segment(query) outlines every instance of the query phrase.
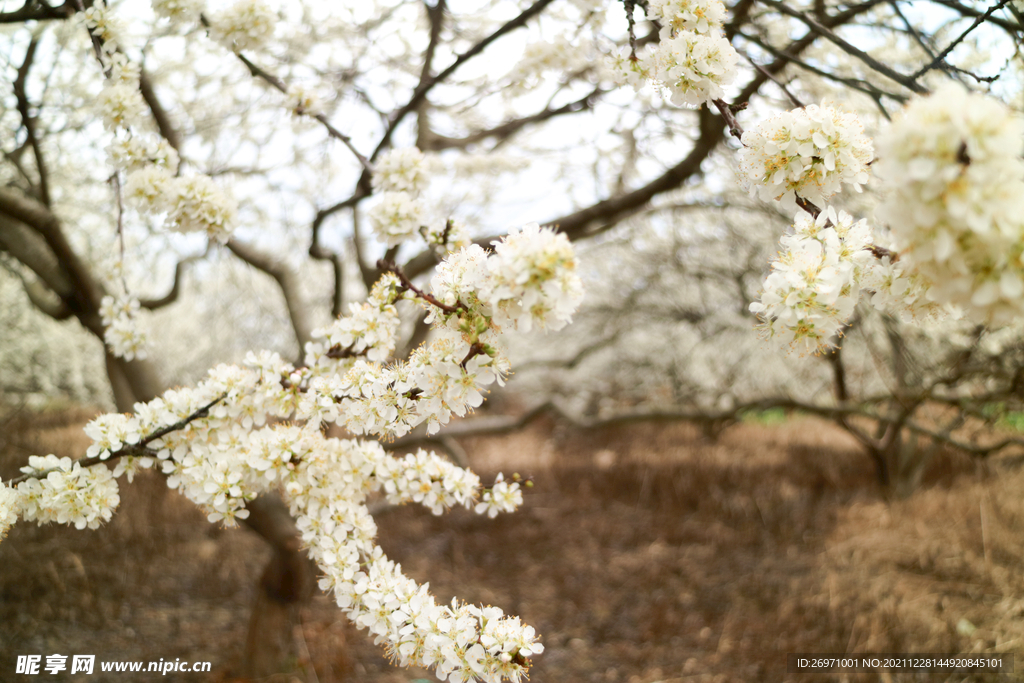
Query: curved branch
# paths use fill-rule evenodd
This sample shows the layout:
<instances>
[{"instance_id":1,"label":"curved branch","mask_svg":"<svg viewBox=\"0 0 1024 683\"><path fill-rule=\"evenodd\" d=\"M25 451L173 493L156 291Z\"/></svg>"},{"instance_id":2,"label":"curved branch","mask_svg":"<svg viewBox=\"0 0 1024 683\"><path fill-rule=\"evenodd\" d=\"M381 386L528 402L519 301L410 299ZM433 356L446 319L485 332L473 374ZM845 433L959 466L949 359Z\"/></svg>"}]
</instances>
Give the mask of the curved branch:
<instances>
[{"instance_id":1,"label":"curved branch","mask_svg":"<svg viewBox=\"0 0 1024 683\"><path fill-rule=\"evenodd\" d=\"M38 43L37 37L33 36L27 48L24 60L17 72L13 87L17 102L17 108L26 132L27 140L33 152L38 178L38 197L47 207L52 204L49 186L49 175L48 168L44 160L41 147L36 128L37 119L31 115L29 102L26 91L26 83L34 58Z\"/></svg>"},{"instance_id":2,"label":"curved branch","mask_svg":"<svg viewBox=\"0 0 1024 683\"><path fill-rule=\"evenodd\" d=\"M160 134L176 152L181 152L182 142L180 134L167 111L162 105L156 93L150 76L146 70L141 68L139 79L140 93L150 109Z\"/></svg>"},{"instance_id":3,"label":"curved branch","mask_svg":"<svg viewBox=\"0 0 1024 683\"><path fill-rule=\"evenodd\" d=\"M814 33L827 39L848 54L855 57L867 66L913 92L920 94L927 93L928 90L916 82L916 76L908 76L897 72L837 35L829 28L808 16L804 12L791 8L779 0L759 0L760 2L802 22Z\"/></svg>"},{"instance_id":4,"label":"curved branch","mask_svg":"<svg viewBox=\"0 0 1024 683\"><path fill-rule=\"evenodd\" d=\"M409 114L417 110L429 91L441 83L465 63L480 54L491 44L503 36L525 26L531 18L539 14L555 0L537 0L531 6L524 10L517 16L455 58L451 64L438 74L420 82L405 105L393 111L388 117L386 128L382 137L370 158L371 163L390 145L391 138L398 124ZM344 208L356 205L364 198L373 193L370 182L371 174L365 167L350 198L318 211L315 223L320 223L330 215Z\"/></svg>"},{"instance_id":5,"label":"curved branch","mask_svg":"<svg viewBox=\"0 0 1024 683\"><path fill-rule=\"evenodd\" d=\"M181 284L185 272L186 266L202 258L205 254L199 255L194 255L181 260L176 264L172 286L168 293L161 297L152 299L144 299L139 302L141 307L148 310L156 310L175 302L179 298Z\"/></svg>"},{"instance_id":6,"label":"curved branch","mask_svg":"<svg viewBox=\"0 0 1024 683\"><path fill-rule=\"evenodd\" d=\"M73 15L75 10L71 2L65 2L57 6L51 6L41 1L27 0L21 9L10 12L0 13L0 24L21 23L29 21L60 20L66 19Z\"/></svg>"},{"instance_id":7,"label":"curved branch","mask_svg":"<svg viewBox=\"0 0 1024 683\"><path fill-rule=\"evenodd\" d=\"M309 317L309 309L300 292L300 280L297 272L286 263L251 246L231 238L226 245L229 250L245 262L273 278L281 289L296 338L298 342L300 356L305 345L312 337L312 327Z\"/></svg>"},{"instance_id":8,"label":"curved branch","mask_svg":"<svg viewBox=\"0 0 1024 683\"><path fill-rule=\"evenodd\" d=\"M461 138L451 138L429 131L421 132L421 143L417 146L424 151L439 151L452 148L461 149L489 138L497 138L499 142L507 139L529 125L546 121L567 114L576 113L593 108L595 101L607 91L596 87L591 93L579 99L556 108L547 107L543 110L534 114L506 122L492 128L475 132Z\"/></svg>"}]
</instances>

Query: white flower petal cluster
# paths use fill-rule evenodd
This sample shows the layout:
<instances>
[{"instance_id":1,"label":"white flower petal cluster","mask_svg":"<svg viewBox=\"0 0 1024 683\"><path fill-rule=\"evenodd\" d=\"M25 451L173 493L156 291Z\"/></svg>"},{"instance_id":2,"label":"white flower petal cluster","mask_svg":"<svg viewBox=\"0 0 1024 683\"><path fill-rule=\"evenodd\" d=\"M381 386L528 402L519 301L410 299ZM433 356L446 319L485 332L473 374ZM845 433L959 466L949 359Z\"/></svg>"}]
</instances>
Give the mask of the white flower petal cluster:
<instances>
[{"instance_id":1,"label":"white flower petal cluster","mask_svg":"<svg viewBox=\"0 0 1024 683\"><path fill-rule=\"evenodd\" d=\"M111 82L97 95L96 106L108 130L115 130L129 127L138 121L145 110L145 103L139 90L137 84L121 82Z\"/></svg>"},{"instance_id":2,"label":"white flower petal cluster","mask_svg":"<svg viewBox=\"0 0 1024 683\"><path fill-rule=\"evenodd\" d=\"M174 180L170 187L170 192L166 199L168 203L168 213L165 223L166 227L176 232L204 232L212 238L223 242L227 240L235 225L237 206L233 198L222 190L209 176L196 174Z\"/></svg>"},{"instance_id":3,"label":"white flower petal cluster","mask_svg":"<svg viewBox=\"0 0 1024 683\"><path fill-rule=\"evenodd\" d=\"M492 488L483 494L482 501L476 507L477 514L487 514L491 519L504 512L512 512L522 504L522 493L517 482L509 483L504 480L503 474L499 474Z\"/></svg>"},{"instance_id":4,"label":"white flower petal cluster","mask_svg":"<svg viewBox=\"0 0 1024 683\"><path fill-rule=\"evenodd\" d=\"M17 489L6 486L0 480L0 540L6 537L8 531L18 519L21 508L20 498L20 494Z\"/></svg>"},{"instance_id":5,"label":"white flower petal cluster","mask_svg":"<svg viewBox=\"0 0 1024 683\"><path fill-rule=\"evenodd\" d=\"M146 358L148 351L148 336L139 319L140 304L137 298L127 295L123 295L116 297L107 295L101 301L100 311L104 332L104 341L115 356L129 360Z\"/></svg>"},{"instance_id":6,"label":"white flower petal cluster","mask_svg":"<svg viewBox=\"0 0 1024 683\"><path fill-rule=\"evenodd\" d=\"M463 416L482 404L484 388L497 381L501 383L507 371L507 361L501 356L476 355L463 363L469 352L469 345L442 338L416 350L407 361L388 366L357 360L334 393L341 396L341 419L345 427L354 434L376 433L389 438L402 437L420 424L427 423L429 433L436 433L441 426L448 423L452 414Z\"/></svg>"},{"instance_id":7,"label":"white flower petal cluster","mask_svg":"<svg viewBox=\"0 0 1024 683\"><path fill-rule=\"evenodd\" d=\"M278 16L264 0L239 0L231 6L213 15L210 22L212 37L230 50L237 52L259 49L273 38Z\"/></svg>"},{"instance_id":8,"label":"white flower petal cluster","mask_svg":"<svg viewBox=\"0 0 1024 683\"><path fill-rule=\"evenodd\" d=\"M406 192L414 194L421 192L425 189L430 179L430 170L427 157L416 147L392 149L385 152L375 161L372 180L374 189L383 192Z\"/></svg>"},{"instance_id":9,"label":"white flower petal cluster","mask_svg":"<svg viewBox=\"0 0 1024 683\"><path fill-rule=\"evenodd\" d=\"M648 58L651 62L650 71L655 81L660 83L674 105L699 106L724 96L723 86L729 84L734 77L738 56L734 48L723 35L715 34L707 35L686 31L681 31L671 38L662 40Z\"/></svg>"},{"instance_id":10,"label":"white flower petal cluster","mask_svg":"<svg viewBox=\"0 0 1024 683\"><path fill-rule=\"evenodd\" d=\"M97 3L81 12L82 20L89 32L100 40L103 53L109 55L115 53L126 32L125 24L122 19L113 12L104 4Z\"/></svg>"},{"instance_id":11,"label":"white flower petal cluster","mask_svg":"<svg viewBox=\"0 0 1024 683\"><path fill-rule=\"evenodd\" d=\"M295 116L303 116L316 117L325 113L323 103L318 94L312 89L296 84L289 84L286 95L288 106Z\"/></svg>"},{"instance_id":12,"label":"white flower petal cluster","mask_svg":"<svg viewBox=\"0 0 1024 683\"><path fill-rule=\"evenodd\" d=\"M490 255L478 245L470 245L450 254L438 267L431 282L432 294L440 301L450 306L460 302L473 308L480 307L483 314L500 328L509 325L528 332L535 326L552 330L561 329L570 321L582 298L582 283L576 270L575 254L565 234L531 223L495 242L494 253ZM430 322L443 319L442 313L436 309L431 311Z\"/></svg>"},{"instance_id":13,"label":"white flower petal cluster","mask_svg":"<svg viewBox=\"0 0 1024 683\"><path fill-rule=\"evenodd\" d=\"M864 289L873 292L869 300L874 308L896 314L905 321L921 321L944 318L951 313L947 307L939 304L929 297L929 284L921 274L910 268L905 260L893 260L892 255L886 255L873 261L866 270L861 284Z\"/></svg>"},{"instance_id":14,"label":"white flower petal cluster","mask_svg":"<svg viewBox=\"0 0 1024 683\"><path fill-rule=\"evenodd\" d=\"M631 85L638 90L649 82L657 84L668 96L672 103L678 105L699 106L724 97L723 86L728 85L735 77L738 54L720 29L725 10L720 0L652 0L650 7L652 14L661 20L660 42L635 57L628 48L612 58L611 70L620 83Z\"/></svg>"},{"instance_id":15,"label":"white flower petal cluster","mask_svg":"<svg viewBox=\"0 0 1024 683\"><path fill-rule=\"evenodd\" d=\"M338 358L351 358L364 356L373 361L383 361L388 358L395 348L401 321L394 303L397 298L397 278L392 274L386 274L374 285L366 303L349 303L349 315L341 317L326 327L317 329L312 332L313 341L305 346L305 363L312 367L335 363Z\"/></svg>"},{"instance_id":16,"label":"white flower petal cluster","mask_svg":"<svg viewBox=\"0 0 1024 683\"><path fill-rule=\"evenodd\" d=\"M106 414L98 417L88 423L83 431L94 441L87 451L87 457L98 457L102 460L108 459L112 453L118 451L123 447L138 444L142 437L141 426L138 418L122 414Z\"/></svg>"},{"instance_id":17,"label":"white flower petal cluster","mask_svg":"<svg viewBox=\"0 0 1024 683\"><path fill-rule=\"evenodd\" d=\"M179 165L179 156L175 149L162 138L150 135L142 135L137 134L129 136L118 136L108 147L108 152L116 168L128 171L137 171L151 166L165 170L168 174L173 176L177 172Z\"/></svg>"},{"instance_id":18,"label":"white flower petal cluster","mask_svg":"<svg viewBox=\"0 0 1024 683\"><path fill-rule=\"evenodd\" d=\"M495 254L489 258L490 284L486 297L493 308L495 321L499 326L510 323L524 331L530 331L534 325L552 330L560 329L569 323L582 298L583 292L582 284L576 269L575 253L565 234L531 223L495 242Z\"/></svg>"},{"instance_id":19,"label":"white flower petal cluster","mask_svg":"<svg viewBox=\"0 0 1024 683\"><path fill-rule=\"evenodd\" d=\"M794 232L781 238L782 250L765 282L760 301L750 304L750 310L762 319L761 332L766 339L801 351L818 353L828 348L834 338L851 316L857 301L862 280L874 257L866 248L871 245L872 235L866 220L855 222L849 214L828 207L815 218L802 210L795 217Z\"/></svg>"},{"instance_id":20,"label":"white flower petal cluster","mask_svg":"<svg viewBox=\"0 0 1024 683\"><path fill-rule=\"evenodd\" d=\"M383 483L383 491L389 503L396 504L415 502L429 509L436 515L440 515L446 509L459 505L470 507L478 494L480 481L477 475L454 464L432 452L426 452L421 449L400 459L392 458L382 458L374 470L374 477ZM504 511L513 512L515 507Z\"/></svg>"},{"instance_id":21,"label":"white flower petal cluster","mask_svg":"<svg viewBox=\"0 0 1024 683\"><path fill-rule=\"evenodd\" d=\"M592 67L589 55L594 51L591 42L578 36L566 36L562 35L550 40L539 39L527 44L520 58L514 61L514 65L504 79L509 85L502 89L502 94L507 98L518 96L539 86L548 74L580 73Z\"/></svg>"},{"instance_id":22,"label":"white flower petal cluster","mask_svg":"<svg viewBox=\"0 0 1024 683\"><path fill-rule=\"evenodd\" d=\"M430 225L426 226L423 235L426 242L440 258L470 245L471 239L468 230L464 224L453 219L445 221L436 221Z\"/></svg>"},{"instance_id":23,"label":"white flower petal cluster","mask_svg":"<svg viewBox=\"0 0 1024 683\"><path fill-rule=\"evenodd\" d=\"M394 246L415 235L420 227L425 211L423 203L412 194L404 191L389 191L381 194L378 203L368 211L368 216L372 228L379 241L383 242L390 246Z\"/></svg>"},{"instance_id":24,"label":"white flower petal cluster","mask_svg":"<svg viewBox=\"0 0 1024 683\"><path fill-rule=\"evenodd\" d=\"M960 84L950 83L929 96L913 100L880 138L878 171L890 194L877 211L880 218L890 226L902 259L927 280L931 299L960 307L971 321L1001 326L1024 314L1024 134L1024 123L1019 115L992 98L967 92Z\"/></svg>"},{"instance_id":25,"label":"white flower petal cluster","mask_svg":"<svg viewBox=\"0 0 1024 683\"><path fill-rule=\"evenodd\" d=\"M108 79L110 82L127 84L132 86L138 88L141 71L141 67L136 63L131 61L121 52L117 52L110 54L104 52L100 55L104 69L109 71L109 75Z\"/></svg>"},{"instance_id":26,"label":"white flower petal cluster","mask_svg":"<svg viewBox=\"0 0 1024 683\"><path fill-rule=\"evenodd\" d=\"M115 139L108 148L114 167L127 172L124 190L128 200L142 212L155 214L166 213L165 227L177 232L204 232L216 240L226 241L234 227L237 208L233 199L208 176L200 174L177 178L179 159L177 152L163 139L139 130L138 122L146 107L139 86L139 67L116 50L116 42L103 43L102 65L109 70L108 82L97 98L96 105L108 129L115 132ZM103 42L115 34L116 21L107 8L97 5L86 11L86 26ZM107 340L115 348L131 346L133 338L127 329L117 328L117 341ZM192 7L195 3L184 2L154 2L156 14L176 8ZM240 15L257 14L259 9L241 8ZM235 8L250 5L264 7L261 3L240 2Z\"/></svg>"},{"instance_id":27,"label":"white flower petal cluster","mask_svg":"<svg viewBox=\"0 0 1024 683\"><path fill-rule=\"evenodd\" d=\"M687 31L702 34L710 34L721 31L726 12L724 4L719 0L649 0L649 10L660 20L662 27L660 35L662 39L669 38L676 33Z\"/></svg>"},{"instance_id":28,"label":"white flower petal cluster","mask_svg":"<svg viewBox=\"0 0 1024 683\"><path fill-rule=\"evenodd\" d=\"M271 352L248 353L244 365L218 365L194 388L169 390L151 402L136 404L134 415L101 415L86 426L92 460L119 461L113 476L101 462L89 467L52 457L32 459L15 493L0 486L0 528L6 530L16 517L94 526L107 519L117 500L116 476L158 463L169 484L198 505L211 520L230 525L247 516L246 504L271 489L283 494L311 555L325 574L321 585L358 626L369 629L399 663L433 668L448 681L523 681L532 655L543 651L532 628L496 609L462 604L438 605L426 588L407 578L375 543L376 526L366 504L372 494L395 504L419 503L437 514L456 504L489 516L512 511L523 501L519 484L499 477L490 489L482 487L478 476L426 451L396 458L376 442L327 438L319 430L324 422L335 422L355 432L395 437L424 422L433 433L453 415L464 415L481 404L486 386L502 381L510 369L500 344L501 334L517 326L565 324L580 295L575 259L566 237L533 224L497 243L492 255L473 245L448 256L437 291L448 305L421 291L399 274L386 274L373 289L366 305L350 307L350 315L317 333L317 340L306 346L307 365L295 367ZM394 347L398 319L395 304L401 298L416 299L438 311L439 338L413 352L407 361L381 365ZM105 303L111 319L118 313L116 302Z\"/></svg>"},{"instance_id":29,"label":"white flower petal cluster","mask_svg":"<svg viewBox=\"0 0 1024 683\"><path fill-rule=\"evenodd\" d=\"M795 211L795 195L821 206L845 184L852 185L858 192L868 180L868 165L873 159L873 146L857 116L829 106L810 105L805 107L781 113L746 131L741 139L745 147L740 151L740 167L752 196L757 194L763 201L783 200L786 207Z\"/></svg>"},{"instance_id":30,"label":"white flower petal cluster","mask_svg":"<svg viewBox=\"0 0 1024 683\"><path fill-rule=\"evenodd\" d=\"M23 473L34 475L48 472L43 478L31 478L17 485L21 507L20 516L27 521L35 521L39 524L56 522L64 524L73 524L79 529L89 528L93 529L111 518L113 510L120 502L117 483L107 466L98 465L82 468L79 462L74 462L69 457L46 456L29 456L27 467L21 468Z\"/></svg>"},{"instance_id":31,"label":"white flower petal cluster","mask_svg":"<svg viewBox=\"0 0 1024 683\"><path fill-rule=\"evenodd\" d=\"M172 25L186 24L198 21L205 8L205 0L151 0L152 9L155 15L160 18L169 20Z\"/></svg>"}]
</instances>

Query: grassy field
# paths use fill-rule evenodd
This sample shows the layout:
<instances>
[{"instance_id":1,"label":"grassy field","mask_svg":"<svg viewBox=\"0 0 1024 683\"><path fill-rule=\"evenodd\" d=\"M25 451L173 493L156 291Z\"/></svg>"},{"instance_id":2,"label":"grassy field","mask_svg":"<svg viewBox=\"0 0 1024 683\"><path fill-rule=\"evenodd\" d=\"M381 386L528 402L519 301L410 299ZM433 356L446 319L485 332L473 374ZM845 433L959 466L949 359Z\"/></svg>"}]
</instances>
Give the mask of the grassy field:
<instances>
[{"instance_id":1,"label":"grassy field","mask_svg":"<svg viewBox=\"0 0 1024 683\"><path fill-rule=\"evenodd\" d=\"M546 424L503 438L467 440L462 444L484 479L500 470L532 476L535 482L520 513L491 520L458 510L438 518L417 507L394 508L378 517L383 548L438 596L498 605L536 626L547 648L532 670L533 683L699 681L1024 681L1023 675L856 674L843 677L785 673L788 652L1020 652L1024 635L1024 474L1011 458L982 465L949 453L937 458L918 493L906 500L887 501L878 489L869 459L840 430L806 417L786 422L749 420L709 443L691 426L641 426L581 434ZM236 681L249 610L266 551L252 533L209 525L193 506L150 475L122 488L122 507L109 526L95 531L18 524L0 546L0 680L52 680L13 675L17 654L96 654L98 659L212 661L213 674L141 675L132 680ZM301 612L296 673L272 680L387 682L437 680L430 672L396 668L320 594ZM83 411L10 422L0 462L0 476L9 477L30 453L72 455L84 452ZM78 680L124 682L130 674L96 674Z\"/></svg>"}]
</instances>

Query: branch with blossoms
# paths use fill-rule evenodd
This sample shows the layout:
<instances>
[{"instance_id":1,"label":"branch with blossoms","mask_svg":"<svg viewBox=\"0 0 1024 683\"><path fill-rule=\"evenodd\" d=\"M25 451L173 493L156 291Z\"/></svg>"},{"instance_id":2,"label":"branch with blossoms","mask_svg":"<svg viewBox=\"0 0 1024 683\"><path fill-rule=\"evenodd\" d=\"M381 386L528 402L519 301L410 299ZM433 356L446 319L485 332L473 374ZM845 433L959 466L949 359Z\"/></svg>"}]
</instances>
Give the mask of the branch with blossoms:
<instances>
[{"instance_id":1,"label":"branch with blossoms","mask_svg":"<svg viewBox=\"0 0 1024 683\"><path fill-rule=\"evenodd\" d=\"M148 434L139 435L137 425L129 418L119 415L104 423L93 423L93 431L98 444L107 445L97 454L72 461L77 466L84 469L107 462L114 462L123 457L141 457L156 458L160 453L149 445L170 434L184 429L196 421L209 417L210 409L225 399L227 395L221 395L175 423L163 426ZM12 487L31 479L46 479L51 473L64 471L63 466L40 470L30 466L22 469L23 474L0 484ZM119 476L120 472L115 472L115 477Z\"/></svg>"},{"instance_id":2,"label":"branch with blossoms","mask_svg":"<svg viewBox=\"0 0 1024 683\"><path fill-rule=\"evenodd\" d=\"M283 495L310 555L325 575L320 584L359 627L367 627L401 665L434 666L440 675L453 680L522 678L531 656L543 650L532 628L494 608L460 604L440 607L423 587L404 576L377 545L368 497L377 492L388 504L420 503L436 514L458 504L492 517L519 507L525 482L500 476L486 488L475 474L430 451L395 457L375 441L326 438L319 428L332 422L354 433L385 437L400 436L422 423L434 434L454 415L464 416L482 403L484 389L509 373L503 335L536 327L557 329L568 323L583 294L573 251L566 237L532 223L498 241L490 252L471 244L446 255L428 289L413 285L398 268L386 269L365 303L350 305L348 315L313 333L300 368L269 352L249 353L243 366L218 365L193 389L173 390L148 403L136 405L136 416L104 415L85 427L94 442L83 461L32 456L22 478L0 486L0 536L18 519L94 527L109 519L119 500L116 476L157 464L170 484L205 511L210 521L231 525L248 516L247 504L272 491ZM384 364L393 351L400 322L395 304L410 292L431 307L437 338L402 360ZM112 473L106 461L117 459L119 468Z\"/></svg>"}]
</instances>

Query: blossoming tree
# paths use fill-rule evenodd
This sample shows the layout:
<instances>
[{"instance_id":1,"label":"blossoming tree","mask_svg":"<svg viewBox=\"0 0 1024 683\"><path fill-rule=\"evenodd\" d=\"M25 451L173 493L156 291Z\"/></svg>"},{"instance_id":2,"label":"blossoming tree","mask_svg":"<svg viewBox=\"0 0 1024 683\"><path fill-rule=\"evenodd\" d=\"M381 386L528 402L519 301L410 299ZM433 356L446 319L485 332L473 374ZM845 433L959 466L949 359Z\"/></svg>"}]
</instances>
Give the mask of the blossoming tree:
<instances>
[{"instance_id":1,"label":"blossoming tree","mask_svg":"<svg viewBox=\"0 0 1024 683\"><path fill-rule=\"evenodd\" d=\"M484 392L510 375L509 340L532 330L556 331L571 321L584 291L573 241L596 237L700 176L732 134L742 180L759 201L776 205L794 221L753 310L768 341L814 353L834 347L861 298L906 316L961 316L985 326L1018 320L1024 286L1020 117L999 101L946 82L948 74L985 83L985 65L954 63L979 27L1020 38L1020 9L1005 1L984 9L948 0L939 3L967 29L944 42L896 2L787 4L779 0L653 0L610 5L599 1L296 3L155 0L148 6L71 0L58 6L35 0L0 12L10 50L5 185L0 190L0 246L33 305L52 318L76 320L103 343L119 413L101 415L85 428L94 445L79 459L31 456L19 476L0 484L0 536L17 520L94 527L109 519L118 503L118 479L154 466L216 523L244 521L273 543L276 563L299 568L300 546L319 567L321 585L358 626L368 629L398 663L433 667L447 681L522 679L541 645L532 628L494 606L442 605L385 556L376 542L370 500L422 504L435 513L459 504L493 517L522 503L521 483L500 478L490 484L431 451L395 457L377 441L437 432L482 404ZM273 351L251 351L237 364L217 364L194 385L165 389L146 331L147 312L173 305L189 265L229 255L265 273L279 287L299 354L290 361ZM866 95L886 117L896 105L907 106L873 143L858 116L836 104L802 105L786 83L806 72ZM876 224L836 206L836 193L867 185L874 174L889 186ZM844 28L866 17L878 25L873 50L912 46L898 71L843 37ZM777 88L794 107L743 130L736 113ZM295 266L296 245L330 271L329 286L311 294L310 265ZM171 289L153 297L151 273L169 255L176 259ZM345 302L344 291L352 269L368 293L364 302ZM1002 76L1019 68L1018 55L999 55ZM510 204L507 186L536 197L518 204ZM402 313L414 318L414 330L403 332Z\"/></svg>"}]
</instances>

